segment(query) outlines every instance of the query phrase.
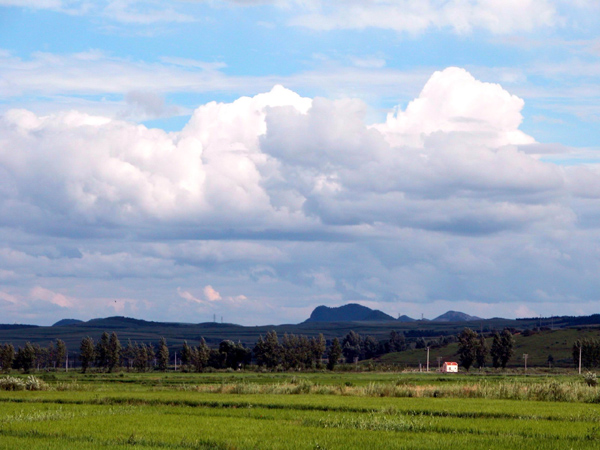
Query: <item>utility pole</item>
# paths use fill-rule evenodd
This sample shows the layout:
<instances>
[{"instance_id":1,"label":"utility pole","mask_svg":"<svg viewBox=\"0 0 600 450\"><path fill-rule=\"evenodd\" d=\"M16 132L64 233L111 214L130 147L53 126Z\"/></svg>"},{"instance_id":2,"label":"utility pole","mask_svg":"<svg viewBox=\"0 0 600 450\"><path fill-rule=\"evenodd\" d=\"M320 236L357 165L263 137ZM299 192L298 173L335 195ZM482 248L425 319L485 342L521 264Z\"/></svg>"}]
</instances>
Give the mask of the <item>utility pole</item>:
<instances>
[{"instance_id":1,"label":"utility pole","mask_svg":"<svg viewBox=\"0 0 600 450\"><path fill-rule=\"evenodd\" d=\"M441 363L442 357L437 356L439 357L437 357L438 367L438 372L442 371L441 370Z\"/></svg>"},{"instance_id":2,"label":"utility pole","mask_svg":"<svg viewBox=\"0 0 600 450\"><path fill-rule=\"evenodd\" d=\"M425 371L429 372L429 362L430 352L430 348L428 345L427 350L427 370Z\"/></svg>"},{"instance_id":3,"label":"utility pole","mask_svg":"<svg viewBox=\"0 0 600 450\"><path fill-rule=\"evenodd\" d=\"M69 363L68 354L68 350L66 354L65 365L65 372L68 372L68 361Z\"/></svg>"},{"instance_id":4,"label":"utility pole","mask_svg":"<svg viewBox=\"0 0 600 450\"><path fill-rule=\"evenodd\" d=\"M524 368L526 372L527 370L527 362L528 354L523 354L524 364Z\"/></svg>"},{"instance_id":5,"label":"utility pole","mask_svg":"<svg viewBox=\"0 0 600 450\"><path fill-rule=\"evenodd\" d=\"M578 371L579 375L581 375L582 363L582 346L580 342L579 347L579 366Z\"/></svg>"},{"instance_id":6,"label":"utility pole","mask_svg":"<svg viewBox=\"0 0 600 450\"><path fill-rule=\"evenodd\" d=\"M177 371L177 352L175 352L174 355L174 370Z\"/></svg>"}]
</instances>

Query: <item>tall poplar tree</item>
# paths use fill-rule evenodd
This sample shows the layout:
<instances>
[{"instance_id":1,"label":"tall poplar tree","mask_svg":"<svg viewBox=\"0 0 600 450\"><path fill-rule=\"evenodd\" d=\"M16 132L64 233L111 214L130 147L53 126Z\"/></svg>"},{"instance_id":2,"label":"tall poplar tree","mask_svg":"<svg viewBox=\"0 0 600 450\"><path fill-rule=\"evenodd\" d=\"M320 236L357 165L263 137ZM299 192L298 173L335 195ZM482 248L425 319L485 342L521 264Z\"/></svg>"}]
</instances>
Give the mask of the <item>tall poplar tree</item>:
<instances>
[{"instance_id":1,"label":"tall poplar tree","mask_svg":"<svg viewBox=\"0 0 600 450\"><path fill-rule=\"evenodd\" d=\"M120 366L121 360L121 345L116 333L114 331L110 337L108 345L107 358L107 364L109 372L113 372L114 368Z\"/></svg>"},{"instance_id":2,"label":"tall poplar tree","mask_svg":"<svg viewBox=\"0 0 600 450\"><path fill-rule=\"evenodd\" d=\"M82 339L80 347L80 359L82 367L82 372L85 373L95 358L95 349L94 342L92 338L88 336Z\"/></svg>"},{"instance_id":3,"label":"tall poplar tree","mask_svg":"<svg viewBox=\"0 0 600 450\"><path fill-rule=\"evenodd\" d=\"M1 346L0 347L0 364L2 367L2 371L6 373L10 372L15 358L15 352L13 344L6 344Z\"/></svg>"},{"instance_id":4,"label":"tall poplar tree","mask_svg":"<svg viewBox=\"0 0 600 450\"><path fill-rule=\"evenodd\" d=\"M59 368L64 365L67 352L67 348L65 342L57 338L54 353L54 365Z\"/></svg>"},{"instance_id":5,"label":"tall poplar tree","mask_svg":"<svg viewBox=\"0 0 600 450\"><path fill-rule=\"evenodd\" d=\"M96 344L95 353L96 366L103 368L108 368L108 362L109 344L110 338L109 334L105 331L102 335L99 342Z\"/></svg>"},{"instance_id":6,"label":"tall poplar tree","mask_svg":"<svg viewBox=\"0 0 600 450\"><path fill-rule=\"evenodd\" d=\"M201 338L199 345L192 353L192 360L196 371L201 372L207 365L210 355L210 349L207 344L204 338Z\"/></svg>"},{"instance_id":7,"label":"tall poplar tree","mask_svg":"<svg viewBox=\"0 0 600 450\"><path fill-rule=\"evenodd\" d=\"M254 351L257 362L260 366L265 366L268 368L274 368L281 362L283 349L278 339L277 333L273 330L266 333L264 340L261 335L254 348Z\"/></svg>"},{"instance_id":8,"label":"tall poplar tree","mask_svg":"<svg viewBox=\"0 0 600 450\"><path fill-rule=\"evenodd\" d=\"M333 370L339 359L342 355L342 348L338 338L334 338L331 346L329 350L328 359L327 370Z\"/></svg>"},{"instance_id":9,"label":"tall poplar tree","mask_svg":"<svg viewBox=\"0 0 600 450\"><path fill-rule=\"evenodd\" d=\"M134 347L135 354L133 364L135 368L138 372L145 372L149 364L148 359L148 348L143 342L140 346L136 343Z\"/></svg>"},{"instance_id":10,"label":"tall poplar tree","mask_svg":"<svg viewBox=\"0 0 600 450\"><path fill-rule=\"evenodd\" d=\"M169 362L169 350L165 338L161 337L159 344L158 354L157 358L157 362L158 370L165 371L167 370Z\"/></svg>"},{"instance_id":11,"label":"tall poplar tree","mask_svg":"<svg viewBox=\"0 0 600 450\"><path fill-rule=\"evenodd\" d=\"M476 358L477 364L479 368L483 368L485 365L487 357L489 350L486 343L485 338L482 333L479 337L478 342L476 349Z\"/></svg>"},{"instance_id":12,"label":"tall poplar tree","mask_svg":"<svg viewBox=\"0 0 600 450\"><path fill-rule=\"evenodd\" d=\"M192 358L192 350L190 346L188 345L187 341L188 340L184 341L183 346L181 352L181 363L183 366L187 366L191 364Z\"/></svg>"},{"instance_id":13,"label":"tall poplar tree","mask_svg":"<svg viewBox=\"0 0 600 450\"><path fill-rule=\"evenodd\" d=\"M505 368L508 362L514 354L514 340L512 334L508 329L504 329L500 335L497 331L494 335L490 353L492 357L493 366L496 368L500 367Z\"/></svg>"},{"instance_id":14,"label":"tall poplar tree","mask_svg":"<svg viewBox=\"0 0 600 450\"><path fill-rule=\"evenodd\" d=\"M477 335L471 328L465 328L458 336L458 354L459 360L462 366L468 371L476 359L477 355L477 351L478 341Z\"/></svg>"}]
</instances>

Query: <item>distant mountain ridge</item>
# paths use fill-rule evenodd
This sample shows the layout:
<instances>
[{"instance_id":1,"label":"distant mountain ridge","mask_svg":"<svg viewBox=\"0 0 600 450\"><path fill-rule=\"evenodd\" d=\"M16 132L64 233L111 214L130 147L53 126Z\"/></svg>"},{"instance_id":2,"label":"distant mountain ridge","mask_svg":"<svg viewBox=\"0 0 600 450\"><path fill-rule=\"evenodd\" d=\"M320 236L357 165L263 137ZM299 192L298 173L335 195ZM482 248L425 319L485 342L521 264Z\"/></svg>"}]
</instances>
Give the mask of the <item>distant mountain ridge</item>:
<instances>
[{"instance_id":1,"label":"distant mountain ridge","mask_svg":"<svg viewBox=\"0 0 600 450\"><path fill-rule=\"evenodd\" d=\"M337 307L319 306L315 308L305 323L316 322L342 322L365 321L395 321L395 318L379 310L375 310L355 303L351 303Z\"/></svg>"},{"instance_id":2,"label":"distant mountain ridge","mask_svg":"<svg viewBox=\"0 0 600 450\"><path fill-rule=\"evenodd\" d=\"M54 327L66 326L78 324L83 322L82 320L74 319L62 319L52 325Z\"/></svg>"},{"instance_id":3,"label":"distant mountain ridge","mask_svg":"<svg viewBox=\"0 0 600 450\"><path fill-rule=\"evenodd\" d=\"M375 310L359 304L351 303L337 307L318 306L314 309L309 318L303 323L320 322L349 322L360 321L373 322L394 321L402 323L409 323L418 321L406 315L401 315L397 319L379 310ZM462 312L450 310L430 321L433 322L460 322L484 320L478 317L469 315ZM423 321L428 321L428 319L420 319Z\"/></svg>"},{"instance_id":4,"label":"distant mountain ridge","mask_svg":"<svg viewBox=\"0 0 600 450\"><path fill-rule=\"evenodd\" d=\"M397 319L379 310L374 309L355 303L351 303L336 307L329 307L322 305L315 308L308 319L303 323L326 322L389 322L410 323L419 321L406 315L401 315ZM185 326L191 324L179 323L156 322L120 316L114 316L103 318L96 318L86 321L75 319L62 319L52 325L52 327L60 327L77 325L85 327L92 326L103 326L116 329L132 326L158 326L162 325L175 326ZM481 318L457 311L450 310L430 321L435 322L460 322L482 320ZM227 324L217 324L210 322L205 324L195 324L200 326L205 325L214 326Z\"/></svg>"},{"instance_id":5,"label":"distant mountain ridge","mask_svg":"<svg viewBox=\"0 0 600 450\"><path fill-rule=\"evenodd\" d=\"M248 346L253 346L260 337L271 331L276 331L278 335L291 334L310 336L321 334L329 341L336 337L344 337L351 329L365 336L370 335L379 340L388 339L391 331L402 331L407 339L411 339L455 335L461 332L465 326L480 329L487 333L506 328L521 330L546 328L554 330L571 327L597 329L600 324L600 314L574 317L570 316L538 317L526 319L513 319L493 318L477 320L473 322L464 322L465 317L473 320L473 316L461 316L462 321L455 322L428 320L408 320L402 316L395 320L389 315L359 305L348 308L346 304L346 308L322 308L318 310L324 312L324 317L317 314L317 318L336 321L307 321L297 324L263 325L246 326L215 322L187 323L156 322L124 317L110 317L93 319L86 322L55 326L45 326L10 324L0 324L0 343L12 343L16 346L23 346L28 342L45 346L51 341L58 339L64 340L71 352L78 349L84 337L91 336L94 340L99 339L103 332L117 332L121 342L155 343L163 336L172 350L180 349L184 341L197 342L202 336L209 345L215 347L224 339L239 341ZM353 320L346 315L334 314L338 309L363 311L358 317L363 320Z\"/></svg>"},{"instance_id":6,"label":"distant mountain ridge","mask_svg":"<svg viewBox=\"0 0 600 450\"><path fill-rule=\"evenodd\" d=\"M397 321L400 322L404 323L415 322L416 320L406 315L402 315L398 317Z\"/></svg>"},{"instance_id":7,"label":"distant mountain ridge","mask_svg":"<svg viewBox=\"0 0 600 450\"><path fill-rule=\"evenodd\" d=\"M484 320L476 316L472 316L462 312L456 311L451 310L439 316L431 321L438 322L458 322L469 321Z\"/></svg>"}]
</instances>

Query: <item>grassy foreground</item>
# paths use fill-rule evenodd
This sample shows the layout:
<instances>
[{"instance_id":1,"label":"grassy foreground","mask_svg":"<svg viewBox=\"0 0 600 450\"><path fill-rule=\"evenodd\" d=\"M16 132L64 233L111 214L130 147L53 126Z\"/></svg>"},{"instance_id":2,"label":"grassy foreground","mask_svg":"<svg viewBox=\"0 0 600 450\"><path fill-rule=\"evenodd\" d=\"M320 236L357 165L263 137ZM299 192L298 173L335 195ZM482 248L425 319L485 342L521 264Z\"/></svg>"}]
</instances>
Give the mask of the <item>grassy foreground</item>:
<instances>
[{"instance_id":1,"label":"grassy foreground","mask_svg":"<svg viewBox=\"0 0 600 450\"><path fill-rule=\"evenodd\" d=\"M46 391L0 391L0 449L169 449L418 449L466 448L473 449L598 449L600 445L600 389L586 385L578 378L564 375L559 377L445 376L431 374L323 373L297 375L267 374L213 374L60 374L47 376Z\"/></svg>"}]
</instances>

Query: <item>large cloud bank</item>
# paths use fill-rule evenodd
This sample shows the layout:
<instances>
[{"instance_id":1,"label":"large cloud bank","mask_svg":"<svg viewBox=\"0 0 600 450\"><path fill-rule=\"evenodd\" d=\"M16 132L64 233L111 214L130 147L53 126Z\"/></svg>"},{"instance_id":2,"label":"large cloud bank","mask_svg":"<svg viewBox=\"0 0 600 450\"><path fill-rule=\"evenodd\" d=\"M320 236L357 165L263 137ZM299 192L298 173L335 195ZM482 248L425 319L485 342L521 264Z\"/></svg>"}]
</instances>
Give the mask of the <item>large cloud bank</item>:
<instances>
[{"instance_id":1,"label":"large cloud bank","mask_svg":"<svg viewBox=\"0 0 600 450\"><path fill-rule=\"evenodd\" d=\"M544 162L543 153L553 150L519 130L523 101L497 85L478 81L463 69L451 68L433 74L418 97L377 124L366 125L367 105L354 99L304 98L283 87L228 103L209 103L198 108L181 132L169 133L135 124L71 111L41 117L27 110L10 110L0 120L0 217L2 232L0 275L4 280L0 304L10 318L26 320L45 308L60 318L68 308L81 315L106 313L107 309L149 317L154 313L176 320L190 317L181 308L198 307L198 320L222 307L230 319L252 323L302 319L314 304L360 300L390 311L415 313L432 305L479 308L479 314L511 314L536 312L531 302L573 301L583 313L596 298L598 257L588 243L597 237L594 218L598 216L599 174L595 166L567 168ZM257 315L244 313L251 306Z\"/></svg>"}]
</instances>

